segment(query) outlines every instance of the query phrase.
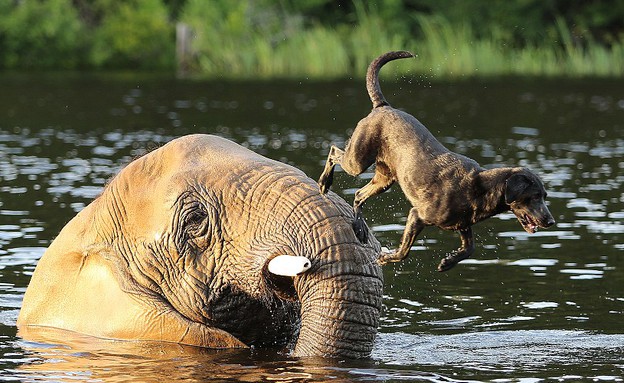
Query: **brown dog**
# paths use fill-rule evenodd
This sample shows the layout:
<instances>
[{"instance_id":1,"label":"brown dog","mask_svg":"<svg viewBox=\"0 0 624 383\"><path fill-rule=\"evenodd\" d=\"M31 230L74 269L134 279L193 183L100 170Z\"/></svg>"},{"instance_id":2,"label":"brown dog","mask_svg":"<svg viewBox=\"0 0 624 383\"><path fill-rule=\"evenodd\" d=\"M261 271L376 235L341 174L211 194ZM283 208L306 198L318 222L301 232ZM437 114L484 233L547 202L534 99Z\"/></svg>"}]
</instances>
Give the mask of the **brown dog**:
<instances>
[{"instance_id":1,"label":"brown dog","mask_svg":"<svg viewBox=\"0 0 624 383\"><path fill-rule=\"evenodd\" d=\"M326 193L333 182L334 167L338 163L349 175L359 175L375 162L376 166L373 180L355 193L354 210L357 216L353 226L359 239L363 241L368 237L362 215L362 205L367 199L388 189L394 182L398 182L407 198L413 207L410 211L398 250L380 255L378 262L382 264L401 261L407 256L414 241L425 226L436 226L442 229L458 231L461 239L461 247L444 258L438 266L438 271L447 271L474 252L474 241L471 226L494 215L511 210L527 232L534 233L538 227L544 228L552 226L555 222L545 203L546 192L539 177L526 168L509 167L486 170L473 160L448 150L414 117L389 105L380 90L378 76L380 68L389 61L413 56L410 52L398 51L384 54L370 64L367 74L367 89L373 105L373 111L359 122L344 151L334 146L330 150L326 164L318 182L322 193Z\"/></svg>"}]
</instances>

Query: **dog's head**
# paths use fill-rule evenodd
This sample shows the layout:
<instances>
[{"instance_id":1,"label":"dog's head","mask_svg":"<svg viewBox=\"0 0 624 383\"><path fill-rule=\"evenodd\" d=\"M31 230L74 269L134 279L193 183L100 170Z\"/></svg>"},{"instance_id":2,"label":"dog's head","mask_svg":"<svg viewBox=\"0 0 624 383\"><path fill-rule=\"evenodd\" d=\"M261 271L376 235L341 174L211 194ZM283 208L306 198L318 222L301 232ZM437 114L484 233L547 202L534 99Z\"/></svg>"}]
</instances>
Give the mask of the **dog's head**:
<instances>
[{"instance_id":1,"label":"dog's head","mask_svg":"<svg viewBox=\"0 0 624 383\"><path fill-rule=\"evenodd\" d=\"M515 215L527 233L535 233L538 228L546 228L553 225L555 221L545 203L545 199L547 195L542 182L539 177L527 169L522 168L515 172L506 180L505 189L505 203L509 205L511 210Z\"/></svg>"}]
</instances>

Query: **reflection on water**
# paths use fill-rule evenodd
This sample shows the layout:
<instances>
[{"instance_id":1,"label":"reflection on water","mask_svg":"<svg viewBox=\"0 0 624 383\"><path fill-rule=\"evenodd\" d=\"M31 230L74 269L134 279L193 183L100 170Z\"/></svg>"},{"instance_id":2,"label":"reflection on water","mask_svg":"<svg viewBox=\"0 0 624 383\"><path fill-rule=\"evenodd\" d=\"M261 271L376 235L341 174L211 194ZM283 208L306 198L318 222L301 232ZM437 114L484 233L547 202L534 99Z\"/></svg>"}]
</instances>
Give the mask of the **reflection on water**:
<instances>
[{"instance_id":1,"label":"reflection on water","mask_svg":"<svg viewBox=\"0 0 624 383\"><path fill-rule=\"evenodd\" d=\"M15 322L26 286L38 259L63 225L95 197L113 174L134 158L181 135L200 132L222 135L269 157L295 165L316 179L331 144L344 145L357 121L368 113L370 105L361 82L207 83L147 77L69 75L58 77L0 77L0 240L0 341L2 378L36 381L165 381L173 380L218 381L498 381L623 381L624 339L621 323L624 313L624 98L622 81L495 80L423 86L416 81L382 85L388 100L416 116L450 149L474 158L484 166L525 165L540 173L547 187L549 206L557 221L557 226L531 235L523 231L513 214L502 214L475 227L477 249L474 256L446 274L434 271L439 259L460 244L456 234L426 227L406 262L385 267L384 313L372 360L355 362L292 359L269 350L215 351L168 345L142 345L86 340L71 347L24 342L15 336ZM398 187L366 202L364 216L382 244L391 249L399 243L409 207ZM348 201L372 176L371 170L356 179L337 172L334 189Z\"/></svg>"},{"instance_id":2,"label":"reflection on water","mask_svg":"<svg viewBox=\"0 0 624 383\"><path fill-rule=\"evenodd\" d=\"M232 381L255 382L268 380L286 382L307 381L325 376L327 366L311 360L303 361L288 359L281 355L258 352L244 353L233 350L210 350L171 344L142 344L101 341L95 345L92 340L85 339L72 346L81 352L74 352L67 346L20 341L20 346L32 354L30 360L13 371L17 377L28 379L53 379L63 381L73 381L77 379L87 379L91 381L125 382L130 381L189 381L193 382L214 381ZM342 378L337 381L348 381Z\"/></svg>"},{"instance_id":3,"label":"reflection on water","mask_svg":"<svg viewBox=\"0 0 624 383\"><path fill-rule=\"evenodd\" d=\"M82 345L67 346L19 341L17 345L26 352L19 360L10 360L15 355L5 355L4 362L19 363L17 367L8 371L15 378L30 381L105 381L109 382L146 381L231 381L254 382L264 381L295 382L330 381L334 382L399 381L468 381L452 379L459 367L468 376L488 375L501 377L495 381L517 381L503 378L530 372L532 376L559 381L576 381L581 378L589 378L594 381L621 381L621 377L613 373L622 368L621 356L624 339L622 335L593 334L579 331L541 330L471 332L452 335L433 335L396 332L380 334L371 360L349 363L316 359L293 359L266 351L209 350L170 344L135 344L131 343L84 340ZM590 374L578 375L569 373L569 366L581 367Z\"/></svg>"}]
</instances>

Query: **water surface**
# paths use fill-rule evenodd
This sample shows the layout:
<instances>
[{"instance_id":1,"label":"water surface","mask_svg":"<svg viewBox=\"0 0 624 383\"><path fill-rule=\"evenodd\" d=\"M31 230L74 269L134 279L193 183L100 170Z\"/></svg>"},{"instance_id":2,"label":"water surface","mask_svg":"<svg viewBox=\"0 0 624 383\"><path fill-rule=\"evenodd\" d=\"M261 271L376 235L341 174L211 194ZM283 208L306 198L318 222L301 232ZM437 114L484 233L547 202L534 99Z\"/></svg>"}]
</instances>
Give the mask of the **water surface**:
<instances>
[{"instance_id":1,"label":"water surface","mask_svg":"<svg viewBox=\"0 0 624 383\"><path fill-rule=\"evenodd\" d=\"M0 380L45 381L298 381L437 381L623 381L624 371L624 158L624 80L575 80L507 79L435 83L416 77L382 85L388 101L418 117L448 148L473 158L486 167L525 165L542 175L548 191L549 206L558 225L533 235L526 234L512 214L503 214L475 226L477 249L474 256L446 274L434 271L444 254L460 245L457 234L427 227L405 262L385 267L385 296L380 333L370 361L297 360L268 350L218 351L168 345L137 345L83 340L74 346L26 342L16 336L15 324L23 294L38 259L66 222L98 195L109 178L134 158L181 135L200 132L224 136L267 156L299 167L311 177L318 178L330 144L344 145L358 120L371 110L362 81L315 82L208 82L182 81L159 76L62 74L41 76L9 75L0 78L0 324ZM398 244L409 207L397 186L365 204L365 218L383 245L392 248ZM338 172L334 189L350 203L356 190L370 180L370 171L356 178Z\"/></svg>"}]
</instances>

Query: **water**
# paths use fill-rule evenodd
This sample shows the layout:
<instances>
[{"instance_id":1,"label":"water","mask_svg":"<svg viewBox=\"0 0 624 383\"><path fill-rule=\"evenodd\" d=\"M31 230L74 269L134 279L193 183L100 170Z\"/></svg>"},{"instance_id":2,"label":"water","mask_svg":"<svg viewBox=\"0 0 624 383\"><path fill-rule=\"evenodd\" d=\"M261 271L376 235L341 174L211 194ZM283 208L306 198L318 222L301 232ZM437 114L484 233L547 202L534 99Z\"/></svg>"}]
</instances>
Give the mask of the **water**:
<instances>
[{"instance_id":1,"label":"water","mask_svg":"<svg viewBox=\"0 0 624 383\"><path fill-rule=\"evenodd\" d=\"M204 82L180 81L156 75L6 75L0 79L0 350L0 380L7 381L254 381L311 382L323 381L448 382L482 381L511 382L567 381L624 381L624 156L624 80L569 80L509 79L439 83L417 78L382 84L387 100L418 117L450 149L472 157L485 166L499 164L528 166L543 176L548 192L549 206L558 223L555 227L528 236L511 214L504 214L475 226L477 253L446 274L434 271L444 254L460 245L458 235L426 227L406 262L385 267L385 305L378 339L370 361L296 360L269 350L217 351L170 345L147 345L85 340L71 346L28 342L17 338L15 324L24 291L37 261L65 223L98 194L108 179L133 158L178 136L199 132L222 135L271 158L297 166L314 179L320 174L330 143L343 145L356 123L371 109L361 81L329 82ZM366 219L383 245L392 248L398 244L409 207L397 186L365 204ZM356 190L369 180L371 172L356 178L338 172L334 188L350 203Z\"/></svg>"}]
</instances>

